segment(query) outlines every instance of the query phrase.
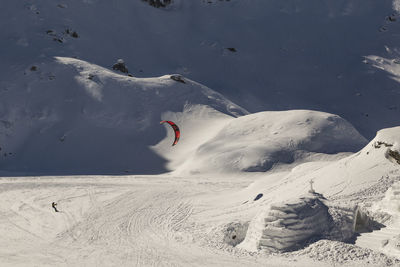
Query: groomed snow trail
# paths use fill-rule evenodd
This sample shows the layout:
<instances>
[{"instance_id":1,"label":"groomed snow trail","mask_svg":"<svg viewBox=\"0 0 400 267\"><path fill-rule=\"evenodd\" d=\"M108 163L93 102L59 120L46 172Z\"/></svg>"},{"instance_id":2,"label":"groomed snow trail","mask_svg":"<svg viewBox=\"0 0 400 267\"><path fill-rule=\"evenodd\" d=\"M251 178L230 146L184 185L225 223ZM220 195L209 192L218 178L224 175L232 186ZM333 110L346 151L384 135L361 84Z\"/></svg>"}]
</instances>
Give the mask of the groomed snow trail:
<instances>
[{"instance_id":1,"label":"groomed snow trail","mask_svg":"<svg viewBox=\"0 0 400 267\"><path fill-rule=\"evenodd\" d=\"M221 221L219 225L206 225L207 218L202 222L197 220L203 216L197 216L209 208L202 203L214 194L245 186L243 180L233 183L229 180L189 180L167 176L152 176L142 177L128 176L126 177L92 177L0 178L0 204L0 235L3 241L0 245L0 256L3 266L191 266L259 266L268 262L270 266L290 266L295 259L289 257L283 258L272 256L254 256L244 253L234 253L228 249L219 249L204 244L214 244L220 242L219 237L212 234L215 229L230 221ZM312 261L305 257L303 262L298 262L297 266L309 266ZM54 212L50 205L52 201L58 202L59 213ZM203 230L202 240L196 240Z\"/></svg>"}]
</instances>

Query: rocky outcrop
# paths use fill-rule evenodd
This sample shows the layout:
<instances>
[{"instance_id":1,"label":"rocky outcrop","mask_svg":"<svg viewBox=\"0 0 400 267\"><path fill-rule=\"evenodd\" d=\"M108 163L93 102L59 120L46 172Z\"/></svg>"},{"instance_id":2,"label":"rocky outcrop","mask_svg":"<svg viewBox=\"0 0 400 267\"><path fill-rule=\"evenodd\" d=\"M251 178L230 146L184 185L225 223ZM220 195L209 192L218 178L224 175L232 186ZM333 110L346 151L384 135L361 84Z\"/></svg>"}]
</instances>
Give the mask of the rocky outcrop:
<instances>
[{"instance_id":1,"label":"rocky outcrop","mask_svg":"<svg viewBox=\"0 0 400 267\"><path fill-rule=\"evenodd\" d=\"M157 8L164 7L165 7L170 4L171 4L172 0L141 0L145 2L146 2L150 5Z\"/></svg>"}]
</instances>

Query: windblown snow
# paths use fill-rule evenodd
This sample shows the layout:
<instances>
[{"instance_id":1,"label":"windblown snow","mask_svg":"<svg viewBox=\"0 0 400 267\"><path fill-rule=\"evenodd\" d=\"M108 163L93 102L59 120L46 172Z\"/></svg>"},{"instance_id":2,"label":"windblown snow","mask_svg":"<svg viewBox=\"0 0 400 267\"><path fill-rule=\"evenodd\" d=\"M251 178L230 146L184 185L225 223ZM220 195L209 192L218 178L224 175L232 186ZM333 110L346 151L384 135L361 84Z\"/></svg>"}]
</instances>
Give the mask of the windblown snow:
<instances>
[{"instance_id":1,"label":"windblown snow","mask_svg":"<svg viewBox=\"0 0 400 267\"><path fill-rule=\"evenodd\" d=\"M319 1L169 0L140 1L124 0L112 2L103 0L61 1L4 1L0 13L0 136L0 266L346 266L400 266L400 127L398 123L400 93L398 1L352 0ZM181 133L179 143L173 147L174 133L168 124L159 125L161 120L171 120L179 126ZM58 212L51 207L53 202L57 203Z\"/></svg>"}]
</instances>

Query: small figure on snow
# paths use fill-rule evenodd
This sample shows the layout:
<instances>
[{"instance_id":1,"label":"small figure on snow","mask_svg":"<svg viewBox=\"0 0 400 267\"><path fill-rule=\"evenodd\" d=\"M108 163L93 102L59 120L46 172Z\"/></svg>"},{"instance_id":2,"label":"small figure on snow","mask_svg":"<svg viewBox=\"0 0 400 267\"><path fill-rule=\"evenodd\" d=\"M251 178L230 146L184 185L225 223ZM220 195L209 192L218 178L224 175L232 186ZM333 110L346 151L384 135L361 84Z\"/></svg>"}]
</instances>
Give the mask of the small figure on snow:
<instances>
[{"instance_id":1,"label":"small figure on snow","mask_svg":"<svg viewBox=\"0 0 400 267\"><path fill-rule=\"evenodd\" d=\"M310 190L307 192L311 193L315 193L315 191L313 187L313 184L314 182L312 178L309 182L310 184Z\"/></svg>"},{"instance_id":2,"label":"small figure on snow","mask_svg":"<svg viewBox=\"0 0 400 267\"><path fill-rule=\"evenodd\" d=\"M117 70L122 72L124 73L128 73L128 69L126 68L125 63L123 59L118 59L116 64L114 64L112 68L114 69L112 70Z\"/></svg>"},{"instance_id":3,"label":"small figure on snow","mask_svg":"<svg viewBox=\"0 0 400 267\"><path fill-rule=\"evenodd\" d=\"M52 202L52 208L56 211L54 212L59 212L57 209L57 203L56 202Z\"/></svg>"}]
</instances>

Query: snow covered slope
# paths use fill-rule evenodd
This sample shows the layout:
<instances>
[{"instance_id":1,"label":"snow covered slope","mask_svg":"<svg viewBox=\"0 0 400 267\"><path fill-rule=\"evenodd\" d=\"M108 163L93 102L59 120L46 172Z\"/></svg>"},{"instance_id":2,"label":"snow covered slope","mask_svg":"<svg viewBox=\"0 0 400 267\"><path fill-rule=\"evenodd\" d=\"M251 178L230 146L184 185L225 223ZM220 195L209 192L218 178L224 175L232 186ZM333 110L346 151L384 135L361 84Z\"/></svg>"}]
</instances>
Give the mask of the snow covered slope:
<instances>
[{"instance_id":1,"label":"snow covered slope","mask_svg":"<svg viewBox=\"0 0 400 267\"><path fill-rule=\"evenodd\" d=\"M288 164L306 159L316 153L334 154L340 152L356 152L367 142L349 123L338 116L321 112L302 110L293 110L278 112L261 112L232 119L214 136L198 148L192 156L176 172L185 173L227 172L250 171L264 172L272 168L275 164L282 163Z\"/></svg>"},{"instance_id":2,"label":"snow covered slope","mask_svg":"<svg viewBox=\"0 0 400 267\"><path fill-rule=\"evenodd\" d=\"M366 248L341 242L328 240L319 241L299 251L278 255L257 251L249 253L246 249L258 242L249 235L254 229L249 226L248 244L241 249L241 245L234 247L225 241L224 232L228 227L245 225L261 212L268 211L271 203L283 202L289 204L277 207L281 211L302 206L287 200L299 198L310 189L310 180L314 181L313 187L318 192L324 193L329 204L340 204L349 207L359 205L370 211L372 215L387 212L392 221L381 221L387 227L382 229L385 233L386 247L381 251L397 256L395 248L397 240L395 235L387 235L388 230L396 230L398 191L395 181L400 181L400 165L394 160L398 152L400 127L381 130L375 138L359 152L348 156L344 154L332 155L318 154L313 161L264 173L241 173L175 176L174 172L167 175L106 177L92 176L20 178L0 178L0 214L0 233L3 241L0 245L0 256L5 266L26 266L26 262L44 266L69 266L74 265L143 266L165 264L184 266L188 264L196 266L258 266L262 265L279 266L333 266L339 264L345 266L396 266L400 260L372 250L376 247L367 242L362 243ZM237 119L213 116L213 111L203 107L176 114L180 115L202 114L221 121L225 125L248 116L243 116ZM322 118L340 118L324 113L305 112L324 125L329 121ZM54 213L51 207L52 200L58 202L61 213ZM312 220L300 212L301 217L308 226ZM376 232L372 240L377 240L383 236ZM299 236L307 233L300 231ZM292 136L298 136L299 130Z\"/></svg>"},{"instance_id":3,"label":"snow covered slope","mask_svg":"<svg viewBox=\"0 0 400 267\"><path fill-rule=\"evenodd\" d=\"M3 1L0 13L0 31L3 37L0 41L0 100L10 84L18 83L21 88L25 83L19 83L24 71L34 65L49 62L54 56L75 57L108 68L119 58L124 58L130 72L136 77L156 77L171 73L179 73L216 90L251 112L268 110L311 109L337 114L349 121L367 138L372 138L376 131L383 128L395 126L400 115L398 83L388 77L387 73L363 62L365 56L374 55L392 60L398 58L399 28L398 14L394 11L392 0L315 0L309 1L253 0L210 1L196 0L175 0L165 8L156 8L141 0L121 0L114 3L104 0L87 0L65 1L40 0L24 1Z\"/></svg>"},{"instance_id":4,"label":"snow covered slope","mask_svg":"<svg viewBox=\"0 0 400 267\"><path fill-rule=\"evenodd\" d=\"M2 1L0 12L0 173L0 260L4 266L152 266L156 265L191 266L383 266L399 265L399 228L400 130L397 126L400 111L399 76L399 1L383 0L270 0L206 0L171 0L166 7L156 8L153 1L127 0L26 1ZM314 200L300 197L310 190L310 186L327 198L318 213L313 212ZM261 241L268 246L276 244L301 250L283 254L272 254L258 250ZM183 131L178 146L172 146L172 130L167 126L158 124L160 120L174 120ZM352 236L356 226L368 221L377 225L373 232ZM119 57L125 60L129 74L110 70ZM324 239L303 248L296 245L314 240L323 233ZM275 237L282 233L287 242L275 242ZM60 212L56 213L50 206L57 201ZM340 218L351 220L341 229ZM264 214L269 214L270 225L265 225ZM319 225L331 223L333 231ZM106 176L111 173L125 176Z\"/></svg>"},{"instance_id":5,"label":"snow covered slope","mask_svg":"<svg viewBox=\"0 0 400 267\"><path fill-rule=\"evenodd\" d=\"M166 171L165 164L166 160L153 152L149 147L160 142L171 129L158 125L161 119L176 119L170 113L177 112L190 113L189 110L207 110L216 115L215 124L218 116L231 117L248 113L213 90L185 78L183 83L172 80L169 75L156 78L137 78L119 74L95 65L77 59L60 57L54 61L41 64L27 70L17 83L10 85L6 91L2 92L0 111L0 144L1 150L0 169L8 171L39 173L123 173L127 171L138 173L155 173ZM169 138L162 146L172 154L171 142ZM191 133L184 126L182 140ZM208 126L213 126L210 119Z\"/></svg>"},{"instance_id":6,"label":"snow covered slope","mask_svg":"<svg viewBox=\"0 0 400 267\"><path fill-rule=\"evenodd\" d=\"M329 207L343 207L343 212L354 210L358 206L371 221L371 225L379 225L370 233L361 233L360 237L354 236L355 244L363 249L351 245L336 249L334 243L319 242L299 252L311 255L321 254L320 260L331 258L335 263L342 261L347 261L351 258L365 258L358 253L366 255L374 250L386 253L398 258L399 254L395 247L399 240L395 232L398 227L398 186L396 182L400 181L400 165L396 160L399 151L398 146L400 134L400 126L379 131L374 139L358 152L347 156L343 154L330 157L319 156L319 160L299 164L293 168L289 167L267 172L263 174L255 174L244 176L256 181L244 189L239 191L219 193L205 203L219 207L214 210L210 210L205 213L210 224L229 218L238 225L244 225L250 222L246 238L238 247L252 251L258 249L263 242L271 246L274 242L280 246L287 240L295 240L298 236L307 235L307 231L291 235L290 229L283 239L276 239L273 243L270 239L271 232L267 230L289 224L293 221L284 221L295 218L288 212L281 214L270 207L274 203L284 203L289 209L296 206L290 200L300 198L310 190L310 182L312 182L312 188L321 193L327 198L326 202ZM332 229L332 239L343 241L349 238L348 231L357 231L353 229L341 229L339 225ZM273 224L269 226L270 216L278 216ZM228 178L234 180L240 176L232 174ZM359 220L354 213L353 220L350 225ZM333 253L327 255L326 249L331 249ZM374 263L378 266L387 266L381 263ZM301 226L301 224L293 224L293 227ZM280 233L285 234L286 230L282 229ZM356 256L351 255L360 249ZM337 214L334 221L336 226ZM305 220L311 219L304 216ZM340 239L341 233L344 239ZM318 236L308 236L313 238Z\"/></svg>"},{"instance_id":7,"label":"snow covered slope","mask_svg":"<svg viewBox=\"0 0 400 267\"><path fill-rule=\"evenodd\" d=\"M374 139L358 152L347 156L343 155L341 159L333 158L320 158L320 160L297 165L296 167L285 170L279 173L267 173L264 179L258 180L242 193L246 195L251 192L254 196L261 192L265 195L257 204L282 201L294 197L301 196L309 190L310 186L309 182L313 180L313 187L317 192L322 194L329 199L338 195L345 196L352 198L353 204L361 203L368 197L371 205L374 197L383 198L383 195L400 173L400 165L394 159L388 151L395 151L394 156L399 151L396 147L400 140L400 126L379 131ZM249 199L248 195L247 198L241 199L244 201ZM384 144L378 145L383 142Z\"/></svg>"}]
</instances>

